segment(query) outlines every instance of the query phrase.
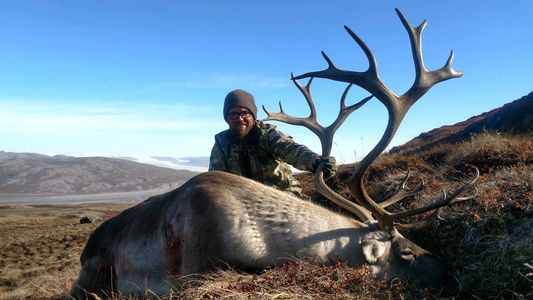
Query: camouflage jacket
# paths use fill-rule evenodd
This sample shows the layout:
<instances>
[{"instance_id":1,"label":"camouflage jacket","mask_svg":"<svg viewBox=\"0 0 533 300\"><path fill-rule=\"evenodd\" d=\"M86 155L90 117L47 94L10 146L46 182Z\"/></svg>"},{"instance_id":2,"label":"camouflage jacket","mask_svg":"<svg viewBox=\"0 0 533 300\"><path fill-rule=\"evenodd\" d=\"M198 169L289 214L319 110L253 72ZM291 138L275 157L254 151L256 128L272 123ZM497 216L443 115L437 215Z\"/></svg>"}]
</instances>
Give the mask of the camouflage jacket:
<instances>
[{"instance_id":1,"label":"camouflage jacket","mask_svg":"<svg viewBox=\"0 0 533 300\"><path fill-rule=\"evenodd\" d=\"M290 137L277 130L276 126L257 121L256 124L247 136L242 141L235 137L229 129L215 135L215 144L211 152L209 170L219 170L249 178L262 183L292 192L297 195L301 195L301 185L292 175L289 164L300 170L313 171L320 156L305 146L298 144Z\"/></svg>"}]
</instances>

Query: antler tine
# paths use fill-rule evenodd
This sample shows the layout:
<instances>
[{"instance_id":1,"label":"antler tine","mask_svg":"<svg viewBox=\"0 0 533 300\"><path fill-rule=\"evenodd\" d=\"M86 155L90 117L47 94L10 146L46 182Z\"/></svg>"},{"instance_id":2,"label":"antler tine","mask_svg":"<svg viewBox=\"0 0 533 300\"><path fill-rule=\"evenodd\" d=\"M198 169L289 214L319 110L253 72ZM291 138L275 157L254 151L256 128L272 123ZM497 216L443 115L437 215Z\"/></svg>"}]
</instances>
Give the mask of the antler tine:
<instances>
[{"instance_id":1,"label":"antler tine","mask_svg":"<svg viewBox=\"0 0 533 300\"><path fill-rule=\"evenodd\" d=\"M347 26L345 24L344 28L348 33L356 42L361 48L365 54L366 57L369 65L367 71L364 72L370 74L373 76L379 79L377 72L377 65L375 57L373 53L363 40L353 31Z\"/></svg>"},{"instance_id":2,"label":"antler tine","mask_svg":"<svg viewBox=\"0 0 533 300\"><path fill-rule=\"evenodd\" d=\"M334 64L332 60L329 57L324 51L321 51L321 53L323 57L326 61L328 64L328 69L337 69Z\"/></svg>"},{"instance_id":3,"label":"antler tine","mask_svg":"<svg viewBox=\"0 0 533 300\"><path fill-rule=\"evenodd\" d=\"M346 199L328 187L324 181L323 175L322 171L324 166L322 163L318 168L315 174L315 184L317 192L318 192L332 202L350 212L354 213L359 219L363 221L374 220L374 218L368 210L361 206L353 202Z\"/></svg>"},{"instance_id":4,"label":"antler tine","mask_svg":"<svg viewBox=\"0 0 533 300\"><path fill-rule=\"evenodd\" d=\"M279 113L270 113L265 106L262 106L268 117L263 120L272 120L279 121L294 125L303 126L309 129L318 136L321 142L323 154L326 150L328 157L331 150L332 142L332 137L330 138L326 135L325 128L318 123L316 115L317 115L314 101L310 92L311 85L313 78L311 78L305 86L302 86L294 77L291 72L291 79L296 86L304 96L310 109L310 115L304 118L291 116L287 114L281 108Z\"/></svg>"},{"instance_id":5,"label":"antler tine","mask_svg":"<svg viewBox=\"0 0 533 300\"><path fill-rule=\"evenodd\" d=\"M291 116L285 113L282 106L280 101L280 113L273 113L268 110L264 105L262 107L268 117L263 120L274 120L284 122L289 124L303 126L308 128L316 134L319 135L324 130L322 126L316 122L316 109L312 97L310 93L310 88L312 81L312 77L304 88L298 81L293 79L294 83L304 96L309 106L310 110L310 115L305 118Z\"/></svg>"},{"instance_id":6,"label":"antler tine","mask_svg":"<svg viewBox=\"0 0 533 300\"><path fill-rule=\"evenodd\" d=\"M439 69L431 71L428 71L425 67L422 52L422 32L427 24L427 20L425 20L417 27L413 27L403 15L399 9L395 9L403 25L407 31L410 39L412 52L416 73L415 80L410 89L399 98L404 101L406 106L410 106L419 99L434 85L442 81L454 78L461 77L463 73L454 70L451 65L454 57L453 50L450 55L445 65Z\"/></svg>"},{"instance_id":7,"label":"antler tine","mask_svg":"<svg viewBox=\"0 0 533 300\"><path fill-rule=\"evenodd\" d=\"M310 112L309 119L312 119L315 123L317 120L317 115L316 108L315 104L311 95L311 85L314 78L312 76L309 80L305 86L305 87L300 84L294 77L293 73L291 71L291 79L296 86L304 96L308 105L310 109Z\"/></svg>"},{"instance_id":8,"label":"antler tine","mask_svg":"<svg viewBox=\"0 0 533 300\"><path fill-rule=\"evenodd\" d=\"M384 208L389 206L408 197L414 196L418 194L426 188L427 186L423 178L420 178L420 183L413 189L409 191L405 190L407 183L410 176L410 170L408 170L407 173L399 187L397 192L386 200L379 203L380 206Z\"/></svg>"},{"instance_id":9,"label":"antler tine","mask_svg":"<svg viewBox=\"0 0 533 300\"><path fill-rule=\"evenodd\" d=\"M394 222L394 227L400 230L401 231L417 231L427 227L434 223L437 219L441 219L440 214L442 208L437 208L428 216L419 221L411 223L406 223L408 224Z\"/></svg>"},{"instance_id":10,"label":"antler tine","mask_svg":"<svg viewBox=\"0 0 533 300\"><path fill-rule=\"evenodd\" d=\"M323 78L357 85L366 90L377 98L383 102L383 99L389 99L393 93L383 83L379 77L377 71L377 65L376 60L372 52L363 40L347 26L344 26L345 29L361 48L365 54L369 65L367 70L363 72L359 72L343 70L336 67L324 51L321 52L328 65L326 69L319 71L310 72L294 77L296 79L311 78Z\"/></svg>"},{"instance_id":11,"label":"antler tine","mask_svg":"<svg viewBox=\"0 0 533 300\"><path fill-rule=\"evenodd\" d=\"M346 101L347 95L348 95L350 90L353 85L351 82L345 89L341 97L340 104L340 108L339 115L341 115L341 112L346 109ZM371 97L373 97L372 95Z\"/></svg>"},{"instance_id":12,"label":"antler tine","mask_svg":"<svg viewBox=\"0 0 533 300\"><path fill-rule=\"evenodd\" d=\"M329 126L327 128L328 131L335 132L342 124L351 113L358 109L365 104L375 96L371 95L350 106L346 106L346 99L349 92L353 84L349 84L345 89L341 98L340 104L340 108L339 113L335 121Z\"/></svg>"},{"instance_id":13,"label":"antler tine","mask_svg":"<svg viewBox=\"0 0 533 300\"><path fill-rule=\"evenodd\" d=\"M437 208L428 216L419 221L412 223L407 224L394 222L394 227L403 231L416 231L428 227L438 219L441 219L439 214L443 206L451 205L455 203L466 201L474 198L477 196L479 191L477 187L474 187L475 192L470 195L463 197L456 197L454 198L446 204L442 206ZM446 197L446 193L443 189L443 202L445 202L449 199Z\"/></svg>"},{"instance_id":14,"label":"antler tine","mask_svg":"<svg viewBox=\"0 0 533 300\"><path fill-rule=\"evenodd\" d=\"M393 213L388 212L382 209L384 216L381 216L383 220L387 226L391 227L395 224L395 220L415 215L434 210L459 202L467 200L474 198L477 194L477 189L475 186L475 191L473 194L463 197L458 196L468 188L472 187L479 178L479 169L474 167L476 173L473 179L468 182L456 190L449 196L430 204L426 206L404 211Z\"/></svg>"},{"instance_id":15,"label":"antler tine","mask_svg":"<svg viewBox=\"0 0 533 300\"><path fill-rule=\"evenodd\" d=\"M473 193L470 195L462 197L457 197L451 201L450 202L449 204L452 204L469 200L474 198L477 197L478 193L479 193L479 189L476 187L474 187L474 193Z\"/></svg>"},{"instance_id":16,"label":"antler tine","mask_svg":"<svg viewBox=\"0 0 533 300\"><path fill-rule=\"evenodd\" d=\"M283 106L281 101L278 102L278 103L280 111L280 113L284 113L284 111Z\"/></svg>"}]
</instances>

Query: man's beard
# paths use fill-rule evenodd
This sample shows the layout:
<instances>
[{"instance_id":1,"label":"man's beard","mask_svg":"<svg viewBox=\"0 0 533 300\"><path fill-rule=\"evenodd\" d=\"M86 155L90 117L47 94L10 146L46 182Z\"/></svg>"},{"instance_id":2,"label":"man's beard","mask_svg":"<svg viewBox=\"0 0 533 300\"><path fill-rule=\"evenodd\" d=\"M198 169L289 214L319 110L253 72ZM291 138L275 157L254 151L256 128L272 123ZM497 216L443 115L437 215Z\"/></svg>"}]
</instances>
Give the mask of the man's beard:
<instances>
[{"instance_id":1,"label":"man's beard","mask_svg":"<svg viewBox=\"0 0 533 300\"><path fill-rule=\"evenodd\" d=\"M232 127L231 130L234 136L240 139L242 139L249 133L250 129L245 126L238 126L236 127Z\"/></svg>"}]
</instances>

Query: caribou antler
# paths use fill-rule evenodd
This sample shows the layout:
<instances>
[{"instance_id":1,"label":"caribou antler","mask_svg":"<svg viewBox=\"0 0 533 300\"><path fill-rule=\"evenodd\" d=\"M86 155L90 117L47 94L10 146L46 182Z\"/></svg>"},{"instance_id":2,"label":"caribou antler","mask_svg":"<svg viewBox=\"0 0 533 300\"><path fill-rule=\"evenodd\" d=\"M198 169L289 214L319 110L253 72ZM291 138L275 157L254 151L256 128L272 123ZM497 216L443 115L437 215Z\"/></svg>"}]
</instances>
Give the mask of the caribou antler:
<instances>
[{"instance_id":1,"label":"caribou antler","mask_svg":"<svg viewBox=\"0 0 533 300\"><path fill-rule=\"evenodd\" d=\"M359 108L369 101L374 96L369 96L363 99L354 105L346 106L346 98L353 84L348 85L343 93L340 103L340 111L335 121L331 125L324 127L318 123L316 109L310 90L313 79L312 76L305 86L302 86L291 73L291 79L304 96L310 108L310 114L308 117L302 118L291 116L284 112L281 102L279 103L280 109L280 113L273 113L266 109L264 105L262 106L267 116L266 120L272 120L281 121L289 124L303 126L309 129L319 137L322 148L322 156L326 157L330 155L333 142L333 137L336 131L351 113Z\"/></svg>"},{"instance_id":2,"label":"caribou antler","mask_svg":"<svg viewBox=\"0 0 533 300\"><path fill-rule=\"evenodd\" d=\"M375 58L372 52L359 36L346 26L344 28L365 53L370 67L364 72L347 71L337 68L329 57L323 51L322 54L328 65L325 70L307 73L294 77L291 73L291 78L304 95L311 109L311 115L307 118L297 118L286 115L280 105L281 112L277 114L270 113L263 107L268 116L267 120L278 120L291 124L305 126L318 135L322 143L323 155L328 156L330 152L334 132L342 123L351 112L368 101L369 96L356 104L356 108L346 110L345 103L346 94L353 84L364 89L374 96L387 108L388 116L388 122L384 134L378 143L357 166L349 182L349 187L351 194L361 206L354 204L348 206L345 199L340 200L335 196L330 195L331 190L324 184L321 172L317 172L316 180L319 193L326 186L325 196L336 203L340 201L343 207L353 212L359 216L368 217L370 211L377 219L382 230L391 230L393 226L407 228L411 226L397 223L396 220L429 211L434 211L429 217L414 225L417 226L437 218L439 208L461 201L473 198L475 194L464 197L459 197L464 191L473 186L479 176L477 168L474 178L448 196L430 205L415 209L394 213L387 212L384 207L420 192L426 186L423 182L412 191L406 191L405 187L409 174L405 178L398 192L378 205L367 193L363 183L363 178L370 165L386 148L390 143L410 107L428 91L431 87L440 82L453 78L462 77L462 73L454 70L451 65L454 55L452 50L444 66L437 70L429 71L425 68L421 47L421 35L428 21L423 21L420 26L414 27L408 22L398 9L395 10L408 33L410 40L416 75L413 84L405 94L398 96L391 91L382 81L379 77ZM320 78L349 83L341 99L341 110L336 121L325 129L316 122L316 110L310 92L310 86L313 78ZM303 88L297 80L310 77L308 84ZM361 210L362 206L368 210Z\"/></svg>"},{"instance_id":3,"label":"caribou antler","mask_svg":"<svg viewBox=\"0 0 533 300\"><path fill-rule=\"evenodd\" d=\"M281 102L279 103L280 109L280 113L273 113L267 110L265 106L262 106L267 116L266 120L272 120L281 121L289 124L303 126L309 129L318 136L322 147L322 157L326 157L330 156L334 135L337 130L351 113L356 110L370 100L374 96L369 96L350 106L346 106L346 98L353 84L348 85L341 96L339 113L336 119L331 125L324 127L318 123L316 108L310 91L313 78L310 78L306 85L302 86L294 77L291 72L291 79L304 96L310 108L310 115L304 118L300 118L288 115L284 111ZM324 166L322 164L318 166L315 175L315 185L318 192L331 201L349 211L352 212L362 220L368 220L373 219L369 211L363 207L344 198L329 188L324 182L322 170Z\"/></svg>"}]
</instances>

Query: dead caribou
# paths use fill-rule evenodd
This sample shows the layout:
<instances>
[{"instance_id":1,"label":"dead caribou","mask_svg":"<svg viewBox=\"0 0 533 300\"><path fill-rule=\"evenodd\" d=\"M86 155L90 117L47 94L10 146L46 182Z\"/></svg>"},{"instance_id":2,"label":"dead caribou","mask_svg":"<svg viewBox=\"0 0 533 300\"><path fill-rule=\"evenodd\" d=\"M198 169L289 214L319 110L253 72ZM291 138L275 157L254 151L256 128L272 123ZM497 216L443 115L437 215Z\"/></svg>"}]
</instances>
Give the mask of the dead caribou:
<instances>
[{"instance_id":1,"label":"dead caribou","mask_svg":"<svg viewBox=\"0 0 533 300\"><path fill-rule=\"evenodd\" d=\"M366 193L363 178L369 166L388 146L409 108L436 83L463 75L451 67L453 51L444 67L429 72L424 66L421 49L421 35L427 21L415 28L396 10L410 38L416 74L414 82L409 90L401 96L395 95L379 78L374 55L363 41L346 26L346 31L363 50L370 66L363 73L338 69L326 54L322 53L328 64L327 69L291 77L307 101L311 111L308 118L299 118L287 115L280 106L280 113L272 113L265 109L267 120L276 120L307 127L320 137L323 156L329 156L334 133L351 113L375 96L388 110L388 125L379 143L358 165L349 183L350 192L357 203L346 200L327 187L319 169L315 176L317 191L357 216L360 220L336 213L292 195L244 178L221 172L206 172L193 178L175 190L151 198L106 221L92 233L81 255L81 271L70 292L73 297L80 299L92 293L106 297L116 292L125 295L144 294L147 290L157 295L169 294L188 275L208 272L227 265L246 270L258 270L281 264L292 258L310 259L325 264L330 264L343 260L354 266L368 264L373 274L378 276L416 280L422 285L437 285L453 279L453 269L435 256L401 236L397 229L423 225L435 219L441 207L471 198L475 195L459 196L474 185L478 175L451 194L425 207L393 213L386 211L386 207L418 192L425 187L421 184L410 191L405 188L405 182L394 196L378 204ZM313 78L324 78L349 84L341 97L339 117L329 126L324 128L316 120L316 111L310 88ZM372 95L348 107L345 100L352 85L361 87ZM400 224L397 220L433 210L429 217L416 224ZM310 77L307 85L303 86L297 80Z\"/></svg>"}]
</instances>

